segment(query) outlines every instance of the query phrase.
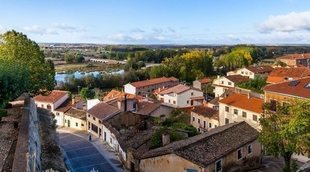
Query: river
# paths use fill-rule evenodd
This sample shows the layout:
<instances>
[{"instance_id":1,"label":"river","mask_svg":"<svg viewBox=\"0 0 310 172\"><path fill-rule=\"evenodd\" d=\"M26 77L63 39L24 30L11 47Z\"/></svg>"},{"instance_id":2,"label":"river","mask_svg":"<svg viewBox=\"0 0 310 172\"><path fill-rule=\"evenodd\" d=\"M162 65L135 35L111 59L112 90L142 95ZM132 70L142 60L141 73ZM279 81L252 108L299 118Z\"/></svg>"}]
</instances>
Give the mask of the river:
<instances>
[{"instance_id":1,"label":"river","mask_svg":"<svg viewBox=\"0 0 310 172\"><path fill-rule=\"evenodd\" d=\"M124 74L124 70L117 70L119 71L109 72L109 73L98 71L87 72L83 72L77 71L73 73L56 73L55 75L55 79L57 83L64 82L65 82L65 78L70 76L74 76L76 78L82 78L82 77L90 75L97 76L101 74L120 74L120 75Z\"/></svg>"}]
</instances>

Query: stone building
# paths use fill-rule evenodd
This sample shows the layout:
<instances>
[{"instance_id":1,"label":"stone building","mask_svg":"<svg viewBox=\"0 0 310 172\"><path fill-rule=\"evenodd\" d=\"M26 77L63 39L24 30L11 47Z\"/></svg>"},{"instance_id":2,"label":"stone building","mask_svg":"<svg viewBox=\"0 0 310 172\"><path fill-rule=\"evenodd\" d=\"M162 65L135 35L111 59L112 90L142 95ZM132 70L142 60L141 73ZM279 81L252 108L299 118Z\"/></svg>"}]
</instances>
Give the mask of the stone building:
<instances>
[{"instance_id":1,"label":"stone building","mask_svg":"<svg viewBox=\"0 0 310 172\"><path fill-rule=\"evenodd\" d=\"M261 150L261 146L257 139L258 137L258 132L244 121L239 123L234 123L212 129L208 132L183 140L174 142L162 147L151 150L140 156L139 163L139 171L144 172L156 172L161 171L178 172L182 171L205 172L217 172L226 171L229 169L244 170L248 170L260 164Z\"/></svg>"}]
</instances>

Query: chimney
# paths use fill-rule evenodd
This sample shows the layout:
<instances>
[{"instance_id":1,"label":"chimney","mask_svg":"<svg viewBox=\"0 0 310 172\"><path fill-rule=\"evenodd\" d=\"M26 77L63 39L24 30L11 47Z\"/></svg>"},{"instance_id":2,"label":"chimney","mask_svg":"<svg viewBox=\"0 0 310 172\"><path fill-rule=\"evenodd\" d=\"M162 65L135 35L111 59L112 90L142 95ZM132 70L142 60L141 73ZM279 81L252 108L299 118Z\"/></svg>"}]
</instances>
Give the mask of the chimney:
<instances>
[{"instance_id":1,"label":"chimney","mask_svg":"<svg viewBox=\"0 0 310 172\"><path fill-rule=\"evenodd\" d=\"M247 94L248 99L252 98L251 97L251 93L249 91Z\"/></svg>"},{"instance_id":2,"label":"chimney","mask_svg":"<svg viewBox=\"0 0 310 172\"><path fill-rule=\"evenodd\" d=\"M127 94L125 92L124 101L124 112L128 111L127 110Z\"/></svg>"},{"instance_id":3,"label":"chimney","mask_svg":"<svg viewBox=\"0 0 310 172\"><path fill-rule=\"evenodd\" d=\"M75 98L76 97L72 96L72 105L76 104L75 103Z\"/></svg>"},{"instance_id":4,"label":"chimney","mask_svg":"<svg viewBox=\"0 0 310 172\"><path fill-rule=\"evenodd\" d=\"M170 134L167 134L163 133L162 136L162 145L164 146L170 143Z\"/></svg>"}]
</instances>

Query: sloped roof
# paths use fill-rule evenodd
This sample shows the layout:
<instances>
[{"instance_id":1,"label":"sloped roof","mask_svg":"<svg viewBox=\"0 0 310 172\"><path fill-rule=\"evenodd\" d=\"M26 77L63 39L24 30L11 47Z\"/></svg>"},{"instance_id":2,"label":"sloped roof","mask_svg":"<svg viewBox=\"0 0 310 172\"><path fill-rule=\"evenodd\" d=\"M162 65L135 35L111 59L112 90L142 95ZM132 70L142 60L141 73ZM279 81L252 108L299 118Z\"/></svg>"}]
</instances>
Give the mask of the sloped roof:
<instances>
[{"instance_id":1,"label":"sloped roof","mask_svg":"<svg viewBox=\"0 0 310 172\"><path fill-rule=\"evenodd\" d=\"M35 101L40 102L54 103L61 99L63 97L68 94L67 91L55 90L53 90L50 94L46 96L40 95L34 97Z\"/></svg>"},{"instance_id":2,"label":"sloped roof","mask_svg":"<svg viewBox=\"0 0 310 172\"><path fill-rule=\"evenodd\" d=\"M202 116L215 119L218 120L219 118L219 111L215 109L208 107L204 105L199 106L193 107L195 108L191 111Z\"/></svg>"},{"instance_id":3,"label":"sloped roof","mask_svg":"<svg viewBox=\"0 0 310 172\"><path fill-rule=\"evenodd\" d=\"M149 115L154 111L160 107L161 105L160 103L156 103L144 101L145 102L138 102L137 107L138 105L138 109L135 113L143 115Z\"/></svg>"},{"instance_id":4,"label":"sloped roof","mask_svg":"<svg viewBox=\"0 0 310 172\"><path fill-rule=\"evenodd\" d=\"M219 102L227 105L232 106L243 109L258 113L262 113L262 109L264 100L259 98L253 97L249 97L248 99L248 95L236 93L234 94L229 96L219 101Z\"/></svg>"},{"instance_id":5,"label":"sloped roof","mask_svg":"<svg viewBox=\"0 0 310 172\"><path fill-rule=\"evenodd\" d=\"M142 96L131 94L116 90L112 89L114 90L112 90L102 99L105 101L114 99L123 100L126 94L127 98L128 99L139 99L143 98Z\"/></svg>"},{"instance_id":6,"label":"sloped roof","mask_svg":"<svg viewBox=\"0 0 310 172\"><path fill-rule=\"evenodd\" d=\"M271 66L266 65L262 66L249 66L245 68L252 72L256 74L267 73L271 72L273 69Z\"/></svg>"},{"instance_id":7,"label":"sloped roof","mask_svg":"<svg viewBox=\"0 0 310 172\"><path fill-rule=\"evenodd\" d=\"M285 81L289 78L297 79L305 77L310 76L310 69L305 67L298 67L296 68L276 68L268 75L267 82L270 83L276 83Z\"/></svg>"},{"instance_id":8,"label":"sloped roof","mask_svg":"<svg viewBox=\"0 0 310 172\"><path fill-rule=\"evenodd\" d=\"M269 91L284 94L300 97L306 98L310 99L310 88L305 87L310 84L310 77L306 77L306 78L299 79L291 81L281 82L282 83L272 84L268 85L263 88L264 91Z\"/></svg>"},{"instance_id":9,"label":"sloped roof","mask_svg":"<svg viewBox=\"0 0 310 172\"><path fill-rule=\"evenodd\" d=\"M249 81L249 77L244 76L240 75L228 75L230 76L225 76L227 79L237 84L239 83L248 82Z\"/></svg>"},{"instance_id":10,"label":"sloped roof","mask_svg":"<svg viewBox=\"0 0 310 172\"><path fill-rule=\"evenodd\" d=\"M206 77L198 80L201 84L203 84L211 83L213 81L209 78Z\"/></svg>"},{"instance_id":11,"label":"sloped roof","mask_svg":"<svg viewBox=\"0 0 310 172\"><path fill-rule=\"evenodd\" d=\"M163 83L168 82L172 82L170 81L177 82L178 80L179 79L172 77L168 77L170 78L164 77L160 77L162 78L158 78L147 80L135 82L129 83L132 85L137 88L149 86Z\"/></svg>"},{"instance_id":12,"label":"sloped roof","mask_svg":"<svg viewBox=\"0 0 310 172\"><path fill-rule=\"evenodd\" d=\"M111 116L117 114L121 112L119 109L113 106L106 103L100 102L102 103L99 103L90 109L89 108L88 113L94 116L99 119L103 120L106 119Z\"/></svg>"},{"instance_id":13,"label":"sloped roof","mask_svg":"<svg viewBox=\"0 0 310 172\"><path fill-rule=\"evenodd\" d=\"M71 107L66 113L65 111L65 115L66 115L76 118L84 120L86 120L86 111L78 109Z\"/></svg>"},{"instance_id":14,"label":"sloped roof","mask_svg":"<svg viewBox=\"0 0 310 172\"><path fill-rule=\"evenodd\" d=\"M208 132L186 139L174 142L167 145L147 152L141 156L141 159L145 159L153 157L160 156L168 154L175 154L188 160L198 165L205 167L224 156L253 141L258 138L258 132L248 124L243 121L243 122L227 124L228 125L218 127L213 129Z\"/></svg>"},{"instance_id":15,"label":"sloped roof","mask_svg":"<svg viewBox=\"0 0 310 172\"><path fill-rule=\"evenodd\" d=\"M178 84L180 85L177 85L173 87L171 87L160 92L159 94L167 94L174 93L178 94L191 89L190 87L182 84Z\"/></svg>"},{"instance_id":16,"label":"sloped roof","mask_svg":"<svg viewBox=\"0 0 310 172\"><path fill-rule=\"evenodd\" d=\"M280 59L289 59L293 60L298 59L306 59L310 58L310 53L306 53L300 54L294 53L296 54L290 54L283 56L277 58Z\"/></svg>"}]
</instances>

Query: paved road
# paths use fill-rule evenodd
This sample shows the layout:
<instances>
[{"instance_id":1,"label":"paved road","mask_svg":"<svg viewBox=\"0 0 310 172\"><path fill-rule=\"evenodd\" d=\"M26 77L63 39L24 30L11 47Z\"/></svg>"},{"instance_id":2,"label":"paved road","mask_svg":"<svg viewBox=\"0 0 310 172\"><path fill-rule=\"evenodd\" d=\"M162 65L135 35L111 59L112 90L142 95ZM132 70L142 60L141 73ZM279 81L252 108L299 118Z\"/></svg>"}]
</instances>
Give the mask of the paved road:
<instances>
[{"instance_id":1,"label":"paved road","mask_svg":"<svg viewBox=\"0 0 310 172\"><path fill-rule=\"evenodd\" d=\"M89 142L85 139L83 138L70 133L59 133L59 138L61 146L64 150L66 153L72 168L73 172L89 172L93 169L94 169L99 172L114 172L115 170L112 166L98 150Z\"/></svg>"}]
</instances>

